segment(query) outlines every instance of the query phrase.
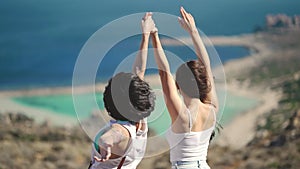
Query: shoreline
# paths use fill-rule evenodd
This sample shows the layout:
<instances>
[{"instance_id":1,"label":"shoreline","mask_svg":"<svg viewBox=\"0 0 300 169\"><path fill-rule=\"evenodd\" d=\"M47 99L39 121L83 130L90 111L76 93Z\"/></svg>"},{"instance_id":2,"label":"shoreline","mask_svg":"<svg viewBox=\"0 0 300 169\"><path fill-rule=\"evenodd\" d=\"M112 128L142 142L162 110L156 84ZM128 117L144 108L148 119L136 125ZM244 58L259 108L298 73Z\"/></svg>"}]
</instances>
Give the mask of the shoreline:
<instances>
[{"instance_id":1,"label":"shoreline","mask_svg":"<svg viewBox=\"0 0 300 169\"><path fill-rule=\"evenodd\" d=\"M256 130L256 125L260 120L258 119L278 106L278 103L281 96L281 92L276 92L265 86L259 86L251 87L249 86L250 82L246 80L243 84L240 84L237 79L239 75L240 76L244 74L259 63L263 62L264 58L271 57L272 52L268 44L259 40L262 35L260 34L253 34L251 35L243 35L239 38L238 36L228 37L224 37L213 39L212 38L212 42L216 44L233 45L241 44L241 45L253 50L253 52L249 56L235 60L229 62L224 65L224 69L226 76L229 81L227 81L227 90L237 95L253 97L258 99L260 103L259 103L253 108L240 113L235 117L234 117L230 123L224 126L221 132L212 143L222 147L228 147L235 150L240 149L246 146L254 137Z\"/></svg>"},{"instance_id":2,"label":"shoreline","mask_svg":"<svg viewBox=\"0 0 300 169\"><path fill-rule=\"evenodd\" d=\"M255 89L247 87L247 84L237 84L235 77L244 72L240 70L248 71L247 70L263 60L263 58L268 57L271 52L266 44L262 42L257 42L257 34L246 34L248 35L230 36L209 37L210 41L215 45L226 46L242 46L246 47L252 51L249 56L229 61L222 67L214 69L214 73L221 73L224 71L230 82L226 84L227 90L239 96L246 97L253 97L261 101L257 106L249 110L240 113L235 117L231 121L229 124L225 125L223 130L221 130L221 134L214 140L214 144L222 146L228 146L232 148L240 148L246 145L253 137L255 133L255 127L257 118L264 114L264 113L277 106L277 103L279 95L270 90L266 91L260 86ZM94 92L95 88L98 91L103 91L106 84L98 83L94 86L81 86L73 89L72 86L49 88L43 88L28 90L4 91L0 91L0 103L3 104L0 113L5 112L17 112L24 113L32 117L38 122L44 122L45 120L51 122L49 124L70 126L79 124L77 118L65 117L44 109L27 106L15 102L10 98L20 96L33 96L57 94L66 94L79 93ZM160 81L157 75L145 75L145 81L149 82L153 87L160 85ZM68 124L64 123L68 120Z\"/></svg>"},{"instance_id":3,"label":"shoreline","mask_svg":"<svg viewBox=\"0 0 300 169\"><path fill-rule=\"evenodd\" d=\"M31 118L33 118L35 122L39 124L46 123L50 125L59 126L70 127L75 125L78 123L78 119L65 115L49 110L44 109L36 107L27 106L16 102L11 99L13 98L7 97L0 97L1 108L0 113L21 113L26 115Z\"/></svg>"},{"instance_id":4,"label":"shoreline","mask_svg":"<svg viewBox=\"0 0 300 169\"><path fill-rule=\"evenodd\" d=\"M260 117L264 118L262 116L278 106L278 102L280 97L280 93L275 92L270 89L266 89L259 87L254 88L250 88L246 86L242 86L234 84L229 84L231 85L227 85L227 90L235 94L242 96L252 97L258 99L258 104L254 107L238 114L227 124L223 126L223 128L217 136L213 141L212 145L216 144L217 145L223 147L228 147L232 149L236 150L240 149L244 147L254 138L256 130L256 124L260 122Z\"/></svg>"}]
</instances>

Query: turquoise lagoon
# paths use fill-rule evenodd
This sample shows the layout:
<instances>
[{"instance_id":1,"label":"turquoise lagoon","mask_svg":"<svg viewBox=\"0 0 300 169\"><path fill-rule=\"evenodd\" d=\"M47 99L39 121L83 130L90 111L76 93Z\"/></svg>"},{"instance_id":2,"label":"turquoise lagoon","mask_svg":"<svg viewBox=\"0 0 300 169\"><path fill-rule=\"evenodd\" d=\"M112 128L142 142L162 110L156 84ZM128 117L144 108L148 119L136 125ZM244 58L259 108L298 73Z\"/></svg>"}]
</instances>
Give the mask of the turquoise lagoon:
<instances>
[{"instance_id":1,"label":"turquoise lagoon","mask_svg":"<svg viewBox=\"0 0 300 169\"><path fill-rule=\"evenodd\" d=\"M85 110L85 112L77 114L74 108L73 99L72 94L43 95L45 96L28 96L16 97L12 99L21 104L32 107L35 107L41 110L49 110L58 115L66 115L73 118L77 118L78 117L81 121L90 117L91 113L96 109L104 110L104 105L102 99L104 94L100 93L96 93L95 98L93 93L87 93L83 94L76 95L76 99L80 101L80 110ZM256 99L252 98L248 98L243 96L239 96L231 93L227 93L224 109L221 109L222 112L220 113L218 118L220 124L224 125L228 123L238 114L246 111L254 107L259 103ZM155 110L148 119L149 127L155 131L156 133L163 134L170 125L170 119L166 108L164 104L163 97L158 94L157 97ZM96 98L97 104L97 108L93 105Z\"/></svg>"}]
</instances>

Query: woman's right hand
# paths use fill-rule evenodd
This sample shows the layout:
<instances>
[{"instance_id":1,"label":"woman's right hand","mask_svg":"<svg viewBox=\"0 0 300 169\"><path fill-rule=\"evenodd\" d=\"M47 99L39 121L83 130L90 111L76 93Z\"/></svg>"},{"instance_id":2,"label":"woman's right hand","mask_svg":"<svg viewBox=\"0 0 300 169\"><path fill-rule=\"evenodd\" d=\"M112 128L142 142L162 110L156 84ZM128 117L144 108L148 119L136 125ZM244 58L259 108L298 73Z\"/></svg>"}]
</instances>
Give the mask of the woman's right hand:
<instances>
[{"instance_id":1,"label":"woman's right hand","mask_svg":"<svg viewBox=\"0 0 300 169\"><path fill-rule=\"evenodd\" d=\"M193 31L197 31L197 26L196 28L195 22L193 17L189 12L188 14L182 6L180 9L181 17L178 17L178 20L182 28L186 30L187 32L192 33Z\"/></svg>"},{"instance_id":2,"label":"woman's right hand","mask_svg":"<svg viewBox=\"0 0 300 169\"><path fill-rule=\"evenodd\" d=\"M157 32L157 29L154 22L152 18L152 12L147 12L143 18L141 24L142 32L145 34L149 34L155 32Z\"/></svg>"},{"instance_id":3,"label":"woman's right hand","mask_svg":"<svg viewBox=\"0 0 300 169\"><path fill-rule=\"evenodd\" d=\"M103 140L100 138L98 143L99 145L99 152L101 156L101 158L100 158L96 156L94 156L94 160L98 161L99 162L104 162L108 160L110 159L108 158L110 158L112 154L111 155L111 150L113 142L112 137L108 137L107 140ZM105 142L110 142L109 144Z\"/></svg>"}]
</instances>

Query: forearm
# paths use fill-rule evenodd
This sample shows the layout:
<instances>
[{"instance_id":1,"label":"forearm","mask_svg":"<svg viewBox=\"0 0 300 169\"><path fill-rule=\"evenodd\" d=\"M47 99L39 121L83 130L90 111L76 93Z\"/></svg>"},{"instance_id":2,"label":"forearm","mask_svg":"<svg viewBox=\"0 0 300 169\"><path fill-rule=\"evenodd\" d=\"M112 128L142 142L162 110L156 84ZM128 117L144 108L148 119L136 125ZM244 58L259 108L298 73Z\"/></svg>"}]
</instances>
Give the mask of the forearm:
<instances>
[{"instance_id":1,"label":"forearm","mask_svg":"<svg viewBox=\"0 0 300 169\"><path fill-rule=\"evenodd\" d=\"M193 17L190 13L186 12L184 8L182 6L180 9L181 17L177 18L179 19L179 22L183 29L185 29L190 35L192 39L194 46L196 55L197 55L199 61L203 63L206 67L206 68L211 86L211 90L208 94L208 99L212 102L211 103L215 105L218 110L218 102L215 87L214 83L214 79L212 73L209 56L206 49L204 44L200 36L198 31Z\"/></svg>"},{"instance_id":2,"label":"forearm","mask_svg":"<svg viewBox=\"0 0 300 169\"><path fill-rule=\"evenodd\" d=\"M189 33L192 39L194 46L196 54L199 60L203 61L206 66L210 67L210 63L209 56L206 49L202 39L201 38L197 29L196 27L195 29L194 29Z\"/></svg>"},{"instance_id":3,"label":"forearm","mask_svg":"<svg viewBox=\"0 0 300 169\"><path fill-rule=\"evenodd\" d=\"M158 33L156 32L154 33L153 33L151 37L152 37L152 41L154 50L154 54L155 60L157 64L158 68L160 72L162 71L168 73L170 73L170 67L164 51L161 44Z\"/></svg>"},{"instance_id":4,"label":"forearm","mask_svg":"<svg viewBox=\"0 0 300 169\"><path fill-rule=\"evenodd\" d=\"M132 68L132 72L138 76L142 79L144 79L144 75L146 70L147 57L148 51L149 38L150 34L148 33L143 33L142 36L142 38L138 54L137 55L134 63Z\"/></svg>"},{"instance_id":5,"label":"forearm","mask_svg":"<svg viewBox=\"0 0 300 169\"><path fill-rule=\"evenodd\" d=\"M168 61L161 44L158 33L157 32L154 34L152 34L152 41L154 50L154 54L155 60L157 64L159 70L160 80L161 78L162 88L164 93L169 99L174 90L176 91L176 87L174 81L172 74L171 76L170 67Z\"/></svg>"},{"instance_id":6,"label":"forearm","mask_svg":"<svg viewBox=\"0 0 300 169\"><path fill-rule=\"evenodd\" d=\"M206 49L202 39L201 38L197 29L195 27L190 33L191 37L193 41L194 46L196 54L199 60L203 61L206 67L210 82L211 82L211 100L212 104L216 106L217 110L218 108L218 102L217 95L215 90L214 77L212 73L209 56Z\"/></svg>"}]
</instances>

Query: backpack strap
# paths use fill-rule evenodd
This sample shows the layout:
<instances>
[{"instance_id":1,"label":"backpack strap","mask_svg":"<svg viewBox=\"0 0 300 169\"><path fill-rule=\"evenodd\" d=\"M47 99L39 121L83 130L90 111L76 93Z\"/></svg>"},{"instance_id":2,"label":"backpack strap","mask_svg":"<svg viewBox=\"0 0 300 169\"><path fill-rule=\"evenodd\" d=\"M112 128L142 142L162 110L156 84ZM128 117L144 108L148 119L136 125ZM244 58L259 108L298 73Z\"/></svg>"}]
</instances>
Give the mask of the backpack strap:
<instances>
[{"instance_id":1,"label":"backpack strap","mask_svg":"<svg viewBox=\"0 0 300 169\"><path fill-rule=\"evenodd\" d=\"M88 169L90 169L93 164L93 163L92 159L89 164Z\"/></svg>"},{"instance_id":2,"label":"backpack strap","mask_svg":"<svg viewBox=\"0 0 300 169\"><path fill-rule=\"evenodd\" d=\"M125 161L126 157L125 155L120 162L117 168L117 169L121 169L121 168Z\"/></svg>"}]
</instances>

